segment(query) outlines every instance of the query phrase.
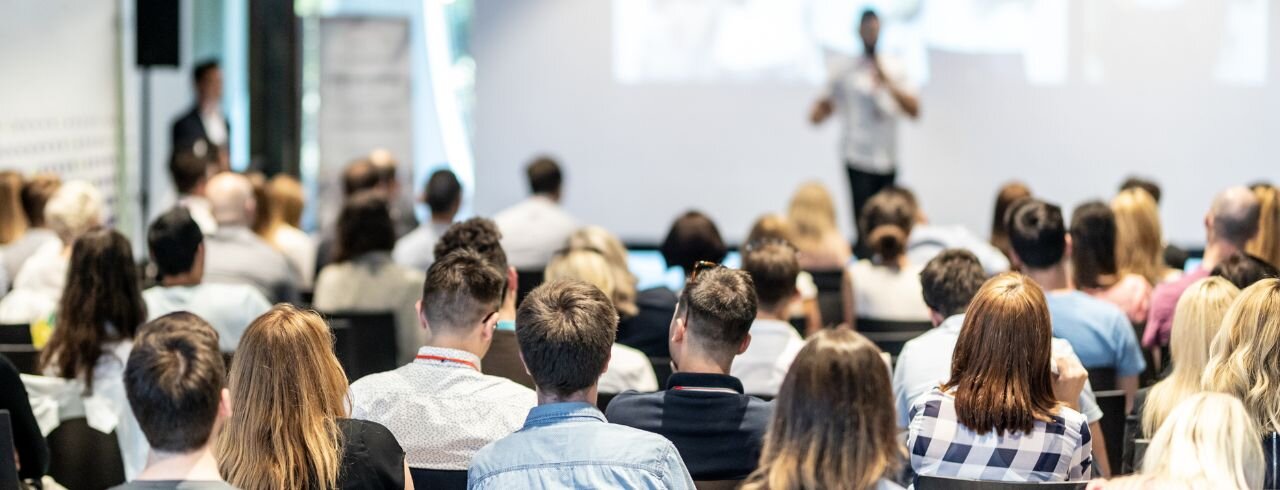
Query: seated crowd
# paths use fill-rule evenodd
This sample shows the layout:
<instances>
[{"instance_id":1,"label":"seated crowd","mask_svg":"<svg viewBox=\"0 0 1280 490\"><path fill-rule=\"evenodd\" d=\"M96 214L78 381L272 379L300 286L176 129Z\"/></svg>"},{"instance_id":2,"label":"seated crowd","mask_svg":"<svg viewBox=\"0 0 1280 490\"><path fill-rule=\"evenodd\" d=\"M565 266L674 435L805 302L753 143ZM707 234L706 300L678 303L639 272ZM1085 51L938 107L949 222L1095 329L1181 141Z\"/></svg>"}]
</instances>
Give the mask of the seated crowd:
<instances>
[{"instance_id":1,"label":"seated crowd","mask_svg":"<svg viewBox=\"0 0 1280 490\"><path fill-rule=\"evenodd\" d=\"M430 220L419 224L404 205L390 157L377 153L346 168L340 210L315 238L300 230L304 196L297 179L212 171L209 160L177 154L170 168L181 199L148 224L144 273L126 236L110 227L102 197L89 183L0 171L0 328L30 336L31 362L0 356L0 409L8 410L19 477L38 485L44 477L76 478L67 451L101 449L54 443L55 433L81 419L116 442L103 465L121 488L448 488L849 489L938 488L958 479L1022 483L1091 481L1090 488L1272 488L1280 465L1273 463L1280 440L1280 349L1280 192L1268 184L1229 188L1216 195L1203 219L1207 245L1196 263L1163 240L1159 218L1160 187L1138 178L1127 181L1113 200L1081 203L1069 215L1016 182L1000 189L989 240L958 226L930 223L915 193L893 186L869 198L857 223L870 254L857 258L838 229L832 196L819 181L802 184L784 214L765 214L751 227L734 268L723 264L731 251L711 217L693 210L676 218L658 250L669 267L680 267L684 283L642 289L622 241L601 226L583 226L560 205L565 180L558 162L541 156L527 167L529 198L490 218L459 219L463 187L448 169L431 174L422 191ZM372 313L384 329L333 326L335 319ZM350 354L352 338L383 347L377 360Z\"/></svg>"}]
</instances>

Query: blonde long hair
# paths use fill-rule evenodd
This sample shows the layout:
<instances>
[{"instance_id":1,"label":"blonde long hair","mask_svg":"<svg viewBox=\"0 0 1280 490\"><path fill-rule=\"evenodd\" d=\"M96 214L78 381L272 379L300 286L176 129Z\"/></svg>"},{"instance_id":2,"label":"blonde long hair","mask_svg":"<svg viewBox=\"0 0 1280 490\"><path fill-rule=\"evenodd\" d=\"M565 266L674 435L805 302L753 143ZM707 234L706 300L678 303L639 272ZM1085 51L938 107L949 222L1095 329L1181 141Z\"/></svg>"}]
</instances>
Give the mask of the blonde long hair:
<instances>
[{"instance_id":1,"label":"blonde long hair","mask_svg":"<svg viewBox=\"0 0 1280 490\"><path fill-rule=\"evenodd\" d=\"M1224 316L1241 291L1228 281L1220 277L1209 277L1195 282L1188 287L1177 303L1172 328L1170 345L1173 369L1171 376L1151 387L1144 406L1142 416L1142 432L1147 435L1153 435L1176 405L1190 395L1201 392L1202 378L1209 360L1209 348L1222 326Z\"/></svg>"},{"instance_id":2,"label":"blonde long hair","mask_svg":"<svg viewBox=\"0 0 1280 490\"><path fill-rule=\"evenodd\" d=\"M579 229L570 236L568 248L572 250L585 250L598 252L604 258L614 274L612 299L617 310L622 317L632 317L638 314L639 309L636 303L637 293L637 279L629 269L627 261L628 254L626 248L616 236L600 226L588 226Z\"/></svg>"},{"instance_id":3,"label":"blonde long hair","mask_svg":"<svg viewBox=\"0 0 1280 490\"><path fill-rule=\"evenodd\" d=\"M1204 389L1231 394L1240 399L1253 418L1260 433L1280 432L1280 347L1280 284L1280 280L1272 278L1260 281L1244 289L1227 312L1222 327L1211 348L1211 357L1202 381Z\"/></svg>"},{"instance_id":4,"label":"blonde long hair","mask_svg":"<svg viewBox=\"0 0 1280 490\"><path fill-rule=\"evenodd\" d=\"M21 195L23 184L23 177L16 171L0 171L0 244L8 244L20 238L25 232L28 226L27 220L22 206Z\"/></svg>"},{"instance_id":5,"label":"blonde long hair","mask_svg":"<svg viewBox=\"0 0 1280 490\"><path fill-rule=\"evenodd\" d=\"M860 490L875 488L879 481L894 472L905 453L896 435L891 382L879 349L865 337L846 328L821 330L807 342L791 365L775 401L775 410L764 441L759 467L749 476L743 488L754 490L787 490L833 488Z\"/></svg>"},{"instance_id":6,"label":"blonde long hair","mask_svg":"<svg viewBox=\"0 0 1280 490\"><path fill-rule=\"evenodd\" d=\"M1140 275L1153 284L1161 283L1165 270L1163 259L1164 243L1158 208L1154 198L1146 191L1140 188L1132 188L1121 192L1111 201L1111 208L1115 214L1116 226L1116 261L1120 273L1130 273Z\"/></svg>"},{"instance_id":7,"label":"blonde long hair","mask_svg":"<svg viewBox=\"0 0 1280 490\"><path fill-rule=\"evenodd\" d=\"M216 446L221 473L231 485L247 490L295 488L336 489L341 465L342 441L337 421L348 414L346 395L348 387L346 377L332 350L332 336L327 326L317 314L281 303L257 319L243 333L229 376L229 384L234 410L222 431Z\"/></svg>"},{"instance_id":8,"label":"blonde long hair","mask_svg":"<svg viewBox=\"0 0 1280 490\"><path fill-rule=\"evenodd\" d=\"M1247 252L1262 259L1276 267L1280 268L1280 189L1269 185L1261 185L1254 188L1254 193L1258 200L1260 210L1258 231L1254 238L1247 243L1246 248Z\"/></svg>"},{"instance_id":9,"label":"blonde long hair","mask_svg":"<svg viewBox=\"0 0 1280 490\"><path fill-rule=\"evenodd\" d=\"M836 219L836 212L833 198L822 182L812 181L803 184L796 190L790 201L787 218L791 224L795 244L799 250L811 250L822 247L832 234L839 235Z\"/></svg>"},{"instance_id":10,"label":"blonde long hair","mask_svg":"<svg viewBox=\"0 0 1280 490\"><path fill-rule=\"evenodd\" d=\"M560 279L575 279L589 284L599 289L608 297L613 298L617 289L617 278L604 255L599 251L588 249L571 249L552 258L545 269L545 281L550 282Z\"/></svg>"}]
</instances>

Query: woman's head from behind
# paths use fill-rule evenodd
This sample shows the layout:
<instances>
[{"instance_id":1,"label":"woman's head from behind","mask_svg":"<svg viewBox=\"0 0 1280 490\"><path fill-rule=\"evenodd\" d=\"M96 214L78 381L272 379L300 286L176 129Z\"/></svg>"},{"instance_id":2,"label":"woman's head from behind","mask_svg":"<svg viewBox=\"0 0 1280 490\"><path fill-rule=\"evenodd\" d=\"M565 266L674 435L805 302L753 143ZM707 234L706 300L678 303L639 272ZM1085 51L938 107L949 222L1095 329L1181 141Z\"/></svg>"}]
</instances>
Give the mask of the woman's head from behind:
<instances>
[{"instance_id":1,"label":"woman's head from behind","mask_svg":"<svg viewBox=\"0 0 1280 490\"><path fill-rule=\"evenodd\" d=\"M919 211L914 196L903 188L891 187L877 193L868 200L863 210L861 224L869 245L874 253L883 261L895 260L905 254L909 234L919 215Z\"/></svg>"},{"instance_id":2,"label":"woman's head from behind","mask_svg":"<svg viewBox=\"0 0 1280 490\"><path fill-rule=\"evenodd\" d=\"M27 227L27 220L22 208L21 199L21 193L24 182L21 174L15 171L0 171L0 244L7 244L21 237Z\"/></svg>"},{"instance_id":3,"label":"woman's head from behind","mask_svg":"<svg viewBox=\"0 0 1280 490\"><path fill-rule=\"evenodd\" d=\"M1275 388L1280 381L1280 279L1267 279L1258 282L1242 291L1225 315L1221 329L1210 348L1210 360L1204 374L1203 385L1206 390L1220 391L1238 397L1252 416L1261 432L1280 432L1280 390Z\"/></svg>"},{"instance_id":4,"label":"woman's head from behind","mask_svg":"<svg viewBox=\"0 0 1280 490\"><path fill-rule=\"evenodd\" d=\"M660 247L660 251L669 267L681 266L686 276L690 275L697 262L704 261L719 263L723 261L728 251L714 222L706 215L697 211L689 211L678 218L673 224Z\"/></svg>"},{"instance_id":5,"label":"woman's head from behind","mask_svg":"<svg viewBox=\"0 0 1280 490\"><path fill-rule=\"evenodd\" d=\"M61 185L44 206L44 223L57 234L65 246L70 247L81 234L103 223L103 200L101 195L93 185L83 181L71 181Z\"/></svg>"},{"instance_id":6,"label":"woman's head from behind","mask_svg":"<svg viewBox=\"0 0 1280 490\"><path fill-rule=\"evenodd\" d=\"M146 307L142 297L130 242L121 234L111 229L96 228L82 234L73 246L65 285L59 304L56 321L57 326L42 355L42 365L53 370L55 375L66 378L82 377L91 391L92 371L106 343L131 339L139 325L146 319Z\"/></svg>"},{"instance_id":7,"label":"woman's head from behind","mask_svg":"<svg viewBox=\"0 0 1280 490\"><path fill-rule=\"evenodd\" d=\"M821 182L812 181L803 184L797 189L790 202L787 217L793 225L797 240L807 244L820 241L828 234L837 232L835 205L831 195L827 189Z\"/></svg>"},{"instance_id":8,"label":"woman's head from behind","mask_svg":"<svg viewBox=\"0 0 1280 490\"><path fill-rule=\"evenodd\" d=\"M1052 331L1046 299L1040 287L1028 277L1015 273L1003 273L987 281L971 301L954 351L950 379L942 388L954 391L958 421L978 434L1028 432L1036 421L1047 421L1057 407L1052 390L1050 364Z\"/></svg>"},{"instance_id":9,"label":"woman's head from behind","mask_svg":"<svg viewBox=\"0 0 1280 490\"><path fill-rule=\"evenodd\" d=\"M545 269L545 281L549 282L561 279L575 279L589 284L601 290L606 296L613 298L617 288L617 277L607 260L601 252L590 249L570 249L553 257Z\"/></svg>"},{"instance_id":10,"label":"woman's head from behind","mask_svg":"<svg viewBox=\"0 0 1280 490\"><path fill-rule=\"evenodd\" d=\"M995 246L1008 254L1009 248L1007 227L1009 210L1015 202L1032 197L1031 191L1024 183L1014 181L1005 184L998 190L992 222L991 242Z\"/></svg>"},{"instance_id":11,"label":"woman's head from behind","mask_svg":"<svg viewBox=\"0 0 1280 490\"><path fill-rule=\"evenodd\" d=\"M602 227L596 226L588 226L578 230L570 236L568 250L587 250L601 253L616 277L614 283L615 289L612 296L616 308L621 316L628 317L634 316L639 312L636 303L636 288L637 280L628 267L628 251L617 237Z\"/></svg>"},{"instance_id":12,"label":"woman's head from behind","mask_svg":"<svg viewBox=\"0 0 1280 490\"><path fill-rule=\"evenodd\" d=\"M831 329L820 332L805 344L788 371L775 402L775 412L765 439L760 468L749 478L747 488L791 489L802 488L838 488L869 489L896 468L903 451L897 439L889 374L879 349L863 336L847 329ZM834 385L848 389L830 389Z\"/></svg>"},{"instance_id":13,"label":"woman's head from behind","mask_svg":"<svg viewBox=\"0 0 1280 490\"><path fill-rule=\"evenodd\" d=\"M341 445L337 419L347 416L346 394L348 387L346 377L332 350L332 338L328 327L316 313L281 304L256 319L243 334L229 375L228 387L231 393L234 410L217 444L221 471L232 485L247 489L304 488L333 488L340 469Z\"/></svg>"},{"instance_id":14,"label":"woman's head from behind","mask_svg":"<svg viewBox=\"0 0 1280 490\"><path fill-rule=\"evenodd\" d=\"M1072 268L1077 288L1105 288L1115 283L1117 270L1115 251L1116 239L1116 226L1114 213L1107 205L1097 201L1091 201L1078 206L1073 212L1069 231L1072 245Z\"/></svg>"},{"instance_id":15,"label":"woman's head from behind","mask_svg":"<svg viewBox=\"0 0 1280 490\"><path fill-rule=\"evenodd\" d=\"M1121 192L1112 200L1111 207L1115 215L1116 229L1116 254L1117 266L1120 271L1141 275L1153 283L1160 282L1163 270L1163 238L1158 207L1155 199L1145 190L1135 187Z\"/></svg>"},{"instance_id":16,"label":"woman's head from behind","mask_svg":"<svg viewBox=\"0 0 1280 490\"><path fill-rule=\"evenodd\" d=\"M335 262L343 262L352 260L370 252L389 252L393 249L396 239L394 226L386 200L380 192L361 192L347 199L339 216L337 227L338 239L335 248Z\"/></svg>"},{"instance_id":17,"label":"woman's head from behind","mask_svg":"<svg viewBox=\"0 0 1280 490\"><path fill-rule=\"evenodd\" d=\"M1152 438L1143 459L1141 479L1158 481L1181 482L1187 488L1215 488L1252 489L1263 488L1264 464L1262 449L1257 437L1257 429L1245 408L1236 398L1218 393L1198 393L1187 398L1176 406Z\"/></svg>"},{"instance_id":18,"label":"woman's head from behind","mask_svg":"<svg viewBox=\"0 0 1280 490\"><path fill-rule=\"evenodd\" d=\"M1252 189L1259 203L1259 222L1258 231L1254 238L1248 242L1245 249L1248 253L1259 257L1276 267L1280 268L1280 189L1268 184L1260 184L1253 187Z\"/></svg>"},{"instance_id":19,"label":"woman's head from behind","mask_svg":"<svg viewBox=\"0 0 1280 490\"><path fill-rule=\"evenodd\" d=\"M304 192L300 182L295 178L287 174L281 173L271 178L268 182L266 188L267 199L272 213L272 222L277 225L287 225L296 228L300 227L301 218L305 203Z\"/></svg>"}]
</instances>

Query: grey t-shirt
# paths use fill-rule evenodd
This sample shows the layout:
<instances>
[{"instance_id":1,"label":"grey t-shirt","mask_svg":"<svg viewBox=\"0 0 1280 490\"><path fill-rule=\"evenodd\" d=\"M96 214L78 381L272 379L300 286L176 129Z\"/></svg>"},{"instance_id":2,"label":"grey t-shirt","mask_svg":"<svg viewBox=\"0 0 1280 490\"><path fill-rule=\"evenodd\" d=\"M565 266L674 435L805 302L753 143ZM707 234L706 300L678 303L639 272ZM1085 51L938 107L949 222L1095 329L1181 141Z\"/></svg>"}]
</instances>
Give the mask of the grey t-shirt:
<instances>
[{"instance_id":1,"label":"grey t-shirt","mask_svg":"<svg viewBox=\"0 0 1280 490\"><path fill-rule=\"evenodd\" d=\"M111 488L111 490L238 490L224 481L192 481L170 480L140 481L136 480Z\"/></svg>"}]
</instances>

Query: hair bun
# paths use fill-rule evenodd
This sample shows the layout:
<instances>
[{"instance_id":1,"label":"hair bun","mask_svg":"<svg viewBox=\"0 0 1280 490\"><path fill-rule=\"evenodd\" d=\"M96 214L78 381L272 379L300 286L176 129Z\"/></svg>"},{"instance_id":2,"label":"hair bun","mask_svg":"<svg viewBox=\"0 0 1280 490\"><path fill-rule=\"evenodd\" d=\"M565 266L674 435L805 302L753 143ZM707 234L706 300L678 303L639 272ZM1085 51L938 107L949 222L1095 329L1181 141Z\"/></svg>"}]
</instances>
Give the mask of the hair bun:
<instances>
[{"instance_id":1,"label":"hair bun","mask_svg":"<svg viewBox=\"0 0 1280 490\"><path fill-rule=\"evenodd\" d=\"M905 252L907 237L907 231L896 225L887 224L877 226L870 231L868 238L869 244L875 254L886 260L895 259L904 254Z\"/></svg>"}]
</instances>

